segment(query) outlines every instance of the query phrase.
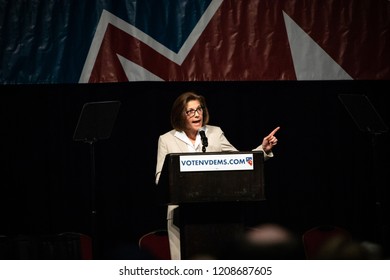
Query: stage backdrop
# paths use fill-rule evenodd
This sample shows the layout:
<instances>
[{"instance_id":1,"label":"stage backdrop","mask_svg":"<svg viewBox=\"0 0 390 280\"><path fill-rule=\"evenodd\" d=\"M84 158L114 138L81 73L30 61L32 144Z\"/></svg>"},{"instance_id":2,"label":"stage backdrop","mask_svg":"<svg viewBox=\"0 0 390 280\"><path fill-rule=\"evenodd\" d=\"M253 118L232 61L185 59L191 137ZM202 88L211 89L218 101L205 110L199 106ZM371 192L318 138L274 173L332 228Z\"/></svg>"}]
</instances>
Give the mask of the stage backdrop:
<instances>
[{"instance_id":1,"label":"stage backdrop","mask_svg":"<svg viewBox=\"0 0 390 280\"><path fill-rule=\"evenodd\" d=\"M390 2L386 0L347 0L309 1L287 0L208 0L192 1L188 0L76 1L44 1L0 0L0 84L71 83L141 81L192 81L299 80L373 80L390 79Z\"/></svg>"},{"instance_id":2,"label":"stage backdrop","mask_svg":"<svg viewBox=\"0 0 390 280\"><path fill-rule=\"evenodd\" d=\"M280 223L293 229L299 234L311 227L322 224L334 224L347 228L358 239L375 241L379 219L376 207L379 198L383 205L383 225L388 230L384 238L388 245L389 195L390 133L376 135L376 146L372 145L372 135L360 131L338 98L339 93L366 94L386 123L390 125L389 100L382 88L389 88L389 81L256 81L252 82L145 82L27 85L2 85L0 112L1 141L0 234L8 236L57 234L64 232L78 232L91 234L90 202L92 194L96 194L98 235L105 258L117 258L116 249L126 253L128 258L131 251L125 244L137 246L138 238L149 231L166 227L166 207L160 201L154 181L158 136L170 129L169 116L172 102L182 91L195 90L206 96L212 124L221 126L229 140L241 151L249 151L261 143L264 136L277 126L281 127L277 135L280 143L274 148L275 157L265 163L266 201L249 206L245 216L249 226L264 222ZM110 138L95 143L96 191L91 193L90 144L73 141L73 136L82 107L88 101L120 100L122 104Z\"/></svg>"},{"instance_id":3,"label":"stage backdrop","mask_svg":"<svg viewBox=\"0 0 390 280\"><path fill-rule=\"evenodd\" d=\"M212 124L221 126L229 140L240 150L247 151L257 146L266 134L277 126L281 126L274 158L266 163L266 202L248 206L246 218L249 226L269 221L284 224L299 234L318 224L333 224L348 228L359 240L380 241L389 249L389 176L388 169L390 156L389 133L374 135L359 130L338 98L341 93L366 94L389 126L389 99L386 95L390 80L390 2L386 0L314 0L310 1L288 0L152 0L110 1L0 0L0 121L1 133L0 236L11 238L22 236L51 236L66 232L76 232L92 235L91 196L96 195L98 247L102 258L138 258L131 255L143 233L166 227L166 205L161 204L154 181L158 136L170 129L169 116L172 103L179 94L188 90L195 90L207 97ZM83 105L87 102L121 100L120 111L110 138L95 143L96 191L91 191L91 158L88 144L73 141L73 134ZM0 253L9 248L12 257L37 257L16 254L25 252L18 242L1 242ZM11 258L7 252L1 258Z\"/></svg>"}]
</instances>

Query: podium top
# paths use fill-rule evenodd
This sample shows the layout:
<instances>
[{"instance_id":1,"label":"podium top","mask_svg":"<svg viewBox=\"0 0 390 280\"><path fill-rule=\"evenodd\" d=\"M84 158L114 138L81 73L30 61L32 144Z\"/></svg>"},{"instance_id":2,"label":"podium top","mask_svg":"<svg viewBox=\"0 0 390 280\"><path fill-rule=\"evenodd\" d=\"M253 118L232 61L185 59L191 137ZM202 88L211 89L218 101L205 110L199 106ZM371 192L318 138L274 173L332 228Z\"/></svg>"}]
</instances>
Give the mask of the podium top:
<instances>
[{"instance_id":1,"label":"podium top","mask_svg":"<svg viewBox=\"0 0 390 280\"><path fill-rule=\"evenodd\" d=\"M226 202L241 201L253 201L264 200L264 176L263 171L264 155L262 151L249 151L247 152L239 152L183 153L171 153L166 156L159 183L159 188L161 188L166 192L165 196L168 203L175 204L197 202L211 202L222 201Z\"/></svg>"},{"instance_id":2,"label":"podium top","mask_svg":"<svg viewBox=\"0 0 390 280\"><path fill-rule=\"evenodd\" d=\"M339 98L342 103L357 126L360 131L375 134L379 134L383 133L388 132L388 128L378 113L375 108L366 95L356 94L339 94Z\"/></svg>"},{"instance_id":3,"label":"podium top","mask_svg":"<svg viewBox=\"0 0 390 280\"><path fill-rule=\"evenodd\" d=\"M110 137L121 103L120 101L102 101L100 102L90 102L84 104L73 136L74 141L95 142L101 139L107 139Z\"/></svg>"}]
</instances>

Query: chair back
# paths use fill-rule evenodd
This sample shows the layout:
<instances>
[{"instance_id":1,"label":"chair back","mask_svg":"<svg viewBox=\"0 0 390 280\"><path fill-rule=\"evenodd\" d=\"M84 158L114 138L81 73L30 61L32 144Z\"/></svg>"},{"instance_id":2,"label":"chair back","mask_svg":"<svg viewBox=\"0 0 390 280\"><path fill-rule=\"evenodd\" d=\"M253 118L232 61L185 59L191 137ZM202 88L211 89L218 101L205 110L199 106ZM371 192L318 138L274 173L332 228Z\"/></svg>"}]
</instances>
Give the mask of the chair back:
<instances>
[{"instance_id":1,"label":"chair back","mask_svg":"<svg viewBox=\"0 0 390 280\"><path fill-rule=\"evenodd\" d=\"M317 226L310 229L303 233L302 238L305 254L307 259L317 259L319 253L323 246L333 238L340 237L350 238L351 234L345 229L337 226L331 225L320 225L322 226Z\"/></svg>"},{"instance_id":2,"label":"chair back","mask_svg":"<svg viewBox=\"0 0 390 280\"><path fill-rule=\"evenodd\" d=\"M147 253L153 258L159 260L171 260L169 245L169 241L168 234L166 230L157 230L144 234L139 240L139 249Z\"/></svg>"}]
</instances>

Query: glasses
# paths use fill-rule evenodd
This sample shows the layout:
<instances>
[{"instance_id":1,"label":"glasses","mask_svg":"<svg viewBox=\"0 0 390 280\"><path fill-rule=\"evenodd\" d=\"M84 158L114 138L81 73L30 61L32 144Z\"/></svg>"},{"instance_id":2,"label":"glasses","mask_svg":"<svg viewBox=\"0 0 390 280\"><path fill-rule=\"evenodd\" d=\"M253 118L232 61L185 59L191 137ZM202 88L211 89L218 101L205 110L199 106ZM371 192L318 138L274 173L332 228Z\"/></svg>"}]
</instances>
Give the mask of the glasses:
<instances>
[{"instance_id":1,"label":"glasses","mask_svg":"<svg viewBox=\"0 0 390 280\"><path fill-rule=\"evenodd\" d=\"M204 107L200 106L199 107L195 109L191 109L185 112L188 117L192 117L195 116L196 112L198 112L198 114L202 114L203 112L203 108Z\"/></svg>"}]
</instances>

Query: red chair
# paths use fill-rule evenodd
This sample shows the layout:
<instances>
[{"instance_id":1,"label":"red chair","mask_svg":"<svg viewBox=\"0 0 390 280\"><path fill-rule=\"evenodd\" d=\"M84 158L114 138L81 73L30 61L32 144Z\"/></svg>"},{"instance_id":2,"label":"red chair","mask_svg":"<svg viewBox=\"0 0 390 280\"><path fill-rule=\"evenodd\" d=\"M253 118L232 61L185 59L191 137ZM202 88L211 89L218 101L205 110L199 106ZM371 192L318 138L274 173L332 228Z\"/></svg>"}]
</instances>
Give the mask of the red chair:
<instances>
[{"instance_id":1,"label":"red chair","mask_svg":"<svg viewBox=\"0 0 390 280\"><path fill-rule=\"evenodd\" d=\"M139 248L143 251L149 254L155 259L160 260L171 260L169 245L169 241L168 234L166 230L157 230L144 234L139 240Z\"/></svg>"},{"instance_id":2,"label":"red chair","mask_svg":"<svg viewBox=\"0 0 390 280\"><path fill-rule=\"evenodd\" d=\"M350 238L351 234L347 230L343 228L331 225L321 225L310 229L303 233L302 237L305 254L307 259L317 259L318 254L325 244L333 238L337 237L341 237Z\"/></svg>"},{"instance_id":3,"label":"red chair","mask_svg":"<svg viewBox=\"0 0 390 280\"><path fill-rule=\"evenodd\" d=\"M92 245L92 238L85 234L73 232L65 232L58 235L61 244L66 248L62 254L64 254L66 258L73 259L93 260Z\"/></svg>"}]
</instances>

